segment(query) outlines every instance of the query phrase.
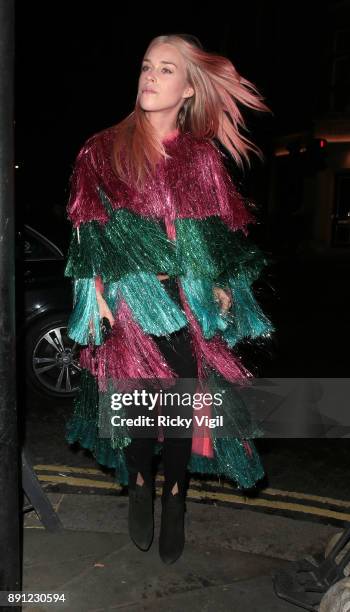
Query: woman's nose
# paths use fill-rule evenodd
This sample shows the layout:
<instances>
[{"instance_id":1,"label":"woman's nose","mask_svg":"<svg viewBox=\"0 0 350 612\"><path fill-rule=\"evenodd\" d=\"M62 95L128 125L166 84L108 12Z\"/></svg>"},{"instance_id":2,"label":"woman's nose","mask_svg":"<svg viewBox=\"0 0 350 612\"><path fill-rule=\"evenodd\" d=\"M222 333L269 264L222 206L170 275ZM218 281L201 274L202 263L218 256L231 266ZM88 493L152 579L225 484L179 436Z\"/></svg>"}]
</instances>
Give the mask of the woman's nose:
<instances>
[{"instance_id":1,"label":"woman's nose","mask_svg":"<svg viewBox=\"0 0 350 612\"><path fill-rule=\"evenodd\" d=\"M153 81L155 76L153 70L151 69L150 68L147 72L146 79L147 80L152 79Z\"/></svg>"}]
</instances>

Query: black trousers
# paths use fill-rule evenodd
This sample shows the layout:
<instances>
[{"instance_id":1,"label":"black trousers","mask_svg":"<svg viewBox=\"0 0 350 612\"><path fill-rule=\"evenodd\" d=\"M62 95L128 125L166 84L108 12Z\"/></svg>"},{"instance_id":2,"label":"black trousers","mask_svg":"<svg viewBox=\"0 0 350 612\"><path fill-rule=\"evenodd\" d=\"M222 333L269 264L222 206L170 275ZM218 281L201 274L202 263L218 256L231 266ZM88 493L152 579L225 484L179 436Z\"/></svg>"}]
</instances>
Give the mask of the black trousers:
<instances>
[{"instance_id":1,"label":"black trousers","mask_svg":"<svg viewBox=\"0 0 350 612\"><path fill-rule=\"evenodd\" d=\"M191 393L195 392L197 373L196 361L192 354L192 350L188 328L183 328L167 337L163 336L159 337L153 336L154 340L170 366L178 375L180 379L190 379L185 381L181 380L171 389L171 393L186 391ZM162 453L164 476L163 494L166 496L177 482L180 494L184 494L186 485L186 468L191 456L192 438L192 426L186 433L186 437L174 437L174 430L168 429L163 427L164 437ZM138 471L146 482L151 482L152 474L152 462L156 438L135 437L124 450L129 476L129 486L135 486ZM173 298L175 288L173 281L169 280L163 285Z\"/></svg>"}]
</instances>

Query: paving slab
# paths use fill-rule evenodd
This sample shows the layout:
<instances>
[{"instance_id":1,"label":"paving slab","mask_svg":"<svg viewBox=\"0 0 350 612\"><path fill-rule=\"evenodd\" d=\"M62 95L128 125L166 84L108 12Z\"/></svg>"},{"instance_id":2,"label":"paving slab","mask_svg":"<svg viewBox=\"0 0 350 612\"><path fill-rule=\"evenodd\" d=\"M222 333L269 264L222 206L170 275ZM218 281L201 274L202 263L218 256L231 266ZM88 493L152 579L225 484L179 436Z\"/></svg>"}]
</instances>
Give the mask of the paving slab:
<instances>
[{"instance_id":1,"label":"paving slab","mask_svg":"<svg viewBox=\"0 0 350 612\"><path fill-rule=\"evenodd\" d=\"M61 533L51 534L42 529L28 529L24 529L23 546L24 553L23 562L23 591L49 592L58 588L71 577L79 576L85 571L107 555L122 549L125 545L129 545L129 538L125 535L102 533L95 533L79 531L65 531Z\"/></svg>"},{"instance_id":2,"label":"paving slab","mask_svg":"<svg viewBox=\"0 0 350 612\"><path fill-rule=\"evenodd\" d=\"M259 610L289 610L277 600L279 607L271 608L270 603L276 604L276 597L272 589L271 572L287 564L283 561L258 555L234 551L210 550L188 544L181 558L171 566L165 566L159 558L157 541L147 552L139 551L129 540L120 535L79 531L65 531L60 534L50 534L40 529L26 529L24 541L24 581L23 590L27 591L64 593L68 601L56 609L80 612L115 609L148 609L199 610L203 608L202 602L211 601L214 610L214 602L223 606L234 596L238 600L249 595L249 589L243 584L241 589L232 591L233 582L244 583L262 576L266 578L260 596L256 595L256 601L262 603L261 596L269 598ZM53 610L51 606L42 606L34 608L39 611Z\"/></svg>"},{"instance_id":3,"label":"paving slab","mask_svg":"<svg viewBox=\"0 0 350 612\"><path fill-rule=\"evenodd\" d=\"M22 607L28 610L43 612L66 610L73 612L100 612L104 610L187 611L211 610L280 612L298 609L275 597L272 584L272 572L287 567L288 561L321 552L330 538L339 528L329 525L243 509L187 501L186 522L186 545L183 555L174 565L165 566L158 555L158 541L161 505L159 496L155 502L155 537L150 551L144 552L137 549L128 537L127 518L128 498L117 495L79 494L49 494L49 495L64 527L63 533L51 534L44 530L34 511L25 517L24 548L23 591L64 592L68 598L66 603L58 606Z\"/></svg>"}]
</instances>

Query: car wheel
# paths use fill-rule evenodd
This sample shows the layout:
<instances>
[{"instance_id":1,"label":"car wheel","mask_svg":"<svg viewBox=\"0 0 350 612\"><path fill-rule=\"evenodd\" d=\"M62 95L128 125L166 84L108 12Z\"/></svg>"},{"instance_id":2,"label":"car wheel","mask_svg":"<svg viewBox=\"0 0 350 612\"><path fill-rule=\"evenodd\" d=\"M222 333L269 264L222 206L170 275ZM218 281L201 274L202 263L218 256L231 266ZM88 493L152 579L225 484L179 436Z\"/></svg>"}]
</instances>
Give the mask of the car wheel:
<instances>
[{"instance_id":1,"label":"car wheel","mask_svg":"<svg viewBox=\"0 0 350 612\"><path fill-rule=\"evenodd\" d=\"M78 363L79 350L80 346L67 336L67 329L68 315L64 313L59 313L45 316L31 326L26 335L26 372L27 380L32 389L41 395L64 398L74 397L78 389L81 369Z\"/></svg>"}]
</instances>

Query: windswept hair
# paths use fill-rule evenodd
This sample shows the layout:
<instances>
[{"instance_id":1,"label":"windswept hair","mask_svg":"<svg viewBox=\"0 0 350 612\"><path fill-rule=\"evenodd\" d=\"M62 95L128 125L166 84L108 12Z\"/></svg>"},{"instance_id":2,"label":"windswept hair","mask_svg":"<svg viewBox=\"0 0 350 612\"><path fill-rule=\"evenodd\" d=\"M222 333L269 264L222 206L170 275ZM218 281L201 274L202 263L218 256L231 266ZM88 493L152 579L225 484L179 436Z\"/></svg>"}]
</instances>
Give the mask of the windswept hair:
<instances>
[{"instance_id":1,"label":"windswept hair","mask_svg":"<svg viewBox=\"0 0 350 612\"><path fill-rule=\"evenodd\" d=\"M196 37L184 34L169 34L155 37L150 43L147 50L160 43L167 43L175 46L185 59L187 67L187 77L189 85L193 87L195 92L193 96L186 99L178 114L177 126L181 132L189 131L196 137L210 139L217 138L231 154L238 166L243 167L245 160L250 166L250 153L263 157L260 149L243 134L242 130L248 131L239 105L258 111L271 112L264 103L263 98L253 83L241 76L228 58L214 53L205 51ZM159 160L168 156L162 143L137 100L134 111L115 126L114 159L116 172L120 178L126 182L132 181L137 187L141 187L145 178L151 174Z\"/></svg>"}]
</instances>

